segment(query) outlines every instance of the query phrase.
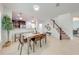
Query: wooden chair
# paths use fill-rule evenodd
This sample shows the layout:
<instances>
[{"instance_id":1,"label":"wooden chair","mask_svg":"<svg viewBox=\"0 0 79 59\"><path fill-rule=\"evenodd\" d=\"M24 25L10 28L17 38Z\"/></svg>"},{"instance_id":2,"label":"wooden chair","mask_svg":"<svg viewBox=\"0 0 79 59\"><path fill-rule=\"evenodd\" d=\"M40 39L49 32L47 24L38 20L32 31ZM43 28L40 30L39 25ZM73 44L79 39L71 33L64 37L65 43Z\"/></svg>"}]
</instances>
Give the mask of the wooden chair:
<instances>
[{"instance_id":1,"label":"wooden chair","mask_svg":"<svg viewBox=\"0 0 79 59\"><path fill-rule=\"evenodd\" d=\"M31 39L33 42L33 52L35 52L35 37L32 37Z\"/></svg>"},{"instance_id":2,"label":"wooden chair","mask_svg":"<svg viewBox=\"0 0 79 59\"><path fill-rule=\"evenodd\" d=\"M19 41L18 50L21 48L20 52L20 56L22 53L22 49L25 43L27 43L27 38L23 38L25 37L20 34ZM31 44L29 44L29 45L32 50ZM21 44L21 47L20 46Z\"/></svg>"},{"instance_id":3,"label":"wooden chair","mask_svg":"<svg viewBox=\"0 0 79 59\"><path fill-rule=\"evenodd\" d=\"M40 43L40 47L42 47L41 40L44 39L45 39L45 44L46 42L46 34L38 34L40 35L36 35L31 38L31 39L33 42L33 52L35 52L35 43L36 45L38 40Z\"/></svg>"},{"instance_id":4,"label":"wooden chair","mask_svg":"<svg viewBox=\"0 0 79 59\"><path fill-rule=\"evenodd\" d=\"M39 41L40 43L40 47L42 47L41 40L41 35L39 34L40 35L36 35L35 38L35 42Z\"/></svg>"},{"instance_id":5,"label":"wooden chair","mask_svg":"<svg viewBox=\"0 0 79 59\"><path fill-rule=\"evenodd\" d=\"M41 39L45 39L45 45L46 43L46 34L41 34Z\"/></svg>"},{"instance_id":6,"label":"wooden chair","mask_svg":"<svg viewBox=\"0 0 79 59\"><path fill-rule=\"evenodd\" d=\"M35 44L37 44L37 41L41 39L40 38L39 35L34 35L36 36L31 37L32 42L33 40L33 46L32 44L33 48L33 52L35 52ZM40 45L41 47L41 42Z\"/></svg>"}]
</instances>

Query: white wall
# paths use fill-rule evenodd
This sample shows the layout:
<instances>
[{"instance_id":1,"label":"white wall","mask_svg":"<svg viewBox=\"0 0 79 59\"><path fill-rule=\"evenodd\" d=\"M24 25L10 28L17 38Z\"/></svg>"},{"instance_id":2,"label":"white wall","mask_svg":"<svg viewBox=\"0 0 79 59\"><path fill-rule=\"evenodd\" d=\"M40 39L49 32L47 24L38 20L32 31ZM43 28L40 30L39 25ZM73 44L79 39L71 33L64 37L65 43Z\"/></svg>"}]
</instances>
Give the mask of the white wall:
<instances>
[{"instance_id":1,"label":"white wall","mask_svg":"<svg viewBox=\"0 0 79 59\"><path fill-rule=\"evenodd\" d=\"M51 32L50 30L52 37L54 37L59 40L60 40L60 35L55 28L51 27Z\"/></svg>"},{"instance_id":2,"label":"white wall","mask_svg":"<svg viewBox=\"0 0 79 59\"><path fill-rule=\"evenodd\" d=\"M10 16L11 20L12 18L12 11L5 7L3 7L3 15L2 16L6 15ZM7 41L7 31L3 29L2 29L1 33L2 31L2 37L1 35L2 39L2 43L3 42Z\"/></svg>"},{"instance_id":3,"label":"white wall","mask_svg":"<svg viewBox=\"0 0 79 59\"><path fill-rule=\"evenodd\" d=\"M1 21L3 13L3 7L1 3L0 5L0 44L2 41L2 32L1 27L1 23L2 19Z\"/></svg>"},{"instance_id":4,"label":"white wall","mask_svg":"<svg viewBox=\"0 0 79 59\"><path fill-rule=\"evenodd\" d=\"M0 44L1 42L1 4L0 6Z\"/></svg>"},{"instance_id":5,"label":"white wall","mask_svg":"<svg viewBox=\"0 0 79 59\"><path fill-rule=\"evenodd\" d=\"M71 14L74 18L74 16L79 16L79 11L74 11L76 12L72 12Z\"/></svg>"},{"instance_id":6,"label":"white wall","mask_svg":"<svg viewBox=\"0 0 79 59\"><path fill-rule=\"evenodd\" d=\"M70 13L68 13L66 14L60 15L54 18L54 19L56 22L63 30L72 40L73 38L73 26L72 28L73 22L72 17Z\"/></svg>"},{"instance_id":7,"label":"white wall","mask_svg":"<svg viewBox=\"0 0 79 59\"><path fill-rule=\"evenodd\" d=\"M50 19L45 23L43 24L50 24L48 25L52 28L51 29L50 31L46 30L45 29L47 28L43 28L44 31L52 33L51 34L51 36L59 40L60 39L60 35L54 27L53 29L53 23L54 22L50 21Z\"/></svg>"}]
</instances>

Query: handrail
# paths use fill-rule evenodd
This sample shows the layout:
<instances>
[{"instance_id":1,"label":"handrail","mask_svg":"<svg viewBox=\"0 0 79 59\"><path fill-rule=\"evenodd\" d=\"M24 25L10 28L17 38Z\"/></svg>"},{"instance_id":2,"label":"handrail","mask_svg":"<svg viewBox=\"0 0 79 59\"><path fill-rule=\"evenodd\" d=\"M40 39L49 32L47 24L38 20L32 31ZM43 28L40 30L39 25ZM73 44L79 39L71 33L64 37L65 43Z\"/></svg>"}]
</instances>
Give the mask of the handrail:
<instances>
[{"instance_id":1,"label":"handrail","mask_svg":"<svg viewBox=\"0 0 79 59\"><path fill-rule=\"evenodd\" d=\"M60 28L59 25L56 24L55 20L52 20L55 25L59 28Z\"/></svg>"},{"instance_id":2,"label":"handrail","mask_svg":"<svg viewBox=\"0 0 79 59\"><path fill-rule=\"evenodd\" d=\"M62 29L55 21L56 20L51 19L52 22L53 20L53 26L55 29L55 24L59 30L60 36L60 40L62 40L63 35L62 34L62 30L65 34L66 36L66 34ZM68 36L67 34L68 38L70 37Z\"/></svg>"},{"instance_id":3,"label":"handrail","mask_svg":"<svg viewBox=\"0 0 79 59\"><path fill-rule=\"evenodd\" d=\"M61 34L62 30L61 27L57 24L56 24L55 20L50 19L52 20L50 21L53 21L53 28L55 24L56 25L60 31L60 40L62 40L62 34L61 36L62 32Z\"/></svg>"}]
</instances>

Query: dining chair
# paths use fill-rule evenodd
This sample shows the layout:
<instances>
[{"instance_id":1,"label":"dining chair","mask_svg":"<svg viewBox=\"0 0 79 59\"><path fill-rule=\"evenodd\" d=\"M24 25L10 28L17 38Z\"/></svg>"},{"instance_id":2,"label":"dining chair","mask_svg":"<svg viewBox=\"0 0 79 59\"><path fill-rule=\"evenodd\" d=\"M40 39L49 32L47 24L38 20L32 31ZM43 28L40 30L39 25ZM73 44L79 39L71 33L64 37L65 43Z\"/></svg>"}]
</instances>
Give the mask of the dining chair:
<instances>
[{"instance_id":1,"label":"dining chair","mask_svg":"<svg viewBox=\"0 0 79 59\"><path fill-rule=\"evenodd\" d=\"M27 38L23 38L25 37L20 34L19 40L18 51L20 48L20 56L22 53L22 49L25 43L27 43ZM32 50L31 44L30 42L29 46ZM20 46L21 44L21 48Z\"/></svg>"},{"instance_id":2,"label":"dining chair","mask_svg":"<svg viewBox=\"0 0 79 59\"><path fill-rule=\"evenodd\" d=\"M33 46L32 44L33 48L33 52L35 52L35 37L32 37L31 39L33 42Z\"/></svg>"},{"instance_id":3,"label":"dining chair","mask_svg":"<svg viewBox=\"0 0 79 59\"><path fill-rule=\"evenodd\" d=\"M36 35L31 38L31 39L33 42L33 46L32 44L33 48L33 52L35 52L35 46L37 43L38 40L40 43L40 47L42 47L41 40L41 36L40 35Z\"/></svg>"},{"instance_id":4,"label":"dining chair","mask_svg":"<svg viewBox=\"0 0 79 59\"><path fill-rule=\"evenodd\" d=\"M46 34L41 34L41 39L45 39L45 45L47 41L46 38L47 40Z\"/></svg>"}]
</instances>

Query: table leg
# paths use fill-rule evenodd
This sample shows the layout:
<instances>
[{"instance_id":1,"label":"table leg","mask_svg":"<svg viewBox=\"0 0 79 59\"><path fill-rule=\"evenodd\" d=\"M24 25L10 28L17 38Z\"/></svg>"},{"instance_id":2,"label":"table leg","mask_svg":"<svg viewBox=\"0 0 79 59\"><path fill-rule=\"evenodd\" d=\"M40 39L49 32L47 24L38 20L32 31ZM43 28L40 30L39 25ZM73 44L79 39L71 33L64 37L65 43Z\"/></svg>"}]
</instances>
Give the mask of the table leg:
<instances>
[{"instance_id":1,"label":"table leg","mask_svg":"<svg viewBox=\"0 0 79 59\"><path fill-rule=\"evenodd\" d=\"M29 56L29 46L30 42L29 41L30 39L28 37L27 42L27 53Z\"/></svg>"},{"instance_id":2,"label":"table leg","mask_svg":"<svg viewBox=\"0 0 79 59\"><path fill-rule=\"evenodd\" d=\"M22 53L23 44L21 45L20 56Z\"/></svg>"},{"instance_id":3,"label":"table leg","mask_svg":"<svg viewBox=\"0 0 79 59\"><path fill-rule=\"evenodd\" d=\"M45 45L47 41L46 40L47 39L45 35L45 43Z\"/></svg>"},{"instance_id":4,"label":"table leg","mask_svg":"<svg viewBox=\"0 0 79 59\"><path fill-rule=\"evenodd\" d=\"M29 45L32 51L31 40L29 44Z\"/></svg>"},{"instance_id":5,"label":"table leg","mask_svg":"<svg viewBox=\"0 0 79 59\"><path fill-rule=\"evenodd\" d=\"M40 47L42 47L41 40L40 38Z\"/></svg>"},{"instance_id":6,"label":"table leg","mask_svg":"<svg viewBox=\"0 0 79 59\"><path fill-rule=\"evenodd\" d=\"M19 42L18 49L19 51L20 45L20 44Z\"/></svg>"},{"instance_id":7,"label":"table leg","mask_svg":"<svg viewBox=\"0 0 79 59\"><path fill-rule=\"evenodd\" d=\"M16 42L16 33L14 36L14 42Z\"/></svg>"},{"instance_id":8,"label":"table leg","mask_svg":"<svg viewBox=\"0 0 79 59\"><path fill-rule=\"evenodd\" d=\"M33 52L35 52L35 42L33 40Z\"/></svg>"}]
</instances>

